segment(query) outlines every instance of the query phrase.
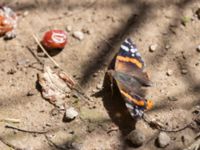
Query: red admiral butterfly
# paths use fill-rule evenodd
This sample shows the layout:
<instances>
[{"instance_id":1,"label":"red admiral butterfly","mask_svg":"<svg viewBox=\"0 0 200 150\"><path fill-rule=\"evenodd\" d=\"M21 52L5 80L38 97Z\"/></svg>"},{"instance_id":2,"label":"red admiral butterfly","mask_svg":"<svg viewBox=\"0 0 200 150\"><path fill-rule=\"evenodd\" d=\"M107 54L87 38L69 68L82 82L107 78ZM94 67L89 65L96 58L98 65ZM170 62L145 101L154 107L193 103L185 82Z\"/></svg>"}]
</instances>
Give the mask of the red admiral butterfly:
<instances>
[{"instance_id":1,"label":"red admiral butterfly","mask_svg":"<svg viewBox=\"0 0 200 150\"><path fill-rule=\"evenodd\" d=\"M151 86L151 82L149 79L148 75L145 71L144 73L144 68L145 66L140 54L137 49L135 44L133 44L131 40L128 37L122 44L120 48L120 50L115 59L114 66L113 70L109 70L108 73L109 77L113 80L114 80L124 100L125 100L126 105L132 117L142 116L145 110L150 110L153 106L152 100L148 100L144 98L144 91L142 88L146 86Z\"/></svg>"}]
</instances>

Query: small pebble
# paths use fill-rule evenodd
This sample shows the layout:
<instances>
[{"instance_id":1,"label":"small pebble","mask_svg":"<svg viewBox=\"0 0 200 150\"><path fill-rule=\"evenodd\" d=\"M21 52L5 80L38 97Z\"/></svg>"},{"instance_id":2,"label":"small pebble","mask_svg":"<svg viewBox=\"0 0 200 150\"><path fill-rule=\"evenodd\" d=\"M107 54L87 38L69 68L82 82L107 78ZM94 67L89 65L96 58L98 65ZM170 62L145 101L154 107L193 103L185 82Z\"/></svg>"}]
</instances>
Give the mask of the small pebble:
<instances>
[{"instance_id":1,"label":"small pebble","mask_svg":"<svg viewBox=\"0 0 200 150\"><path fill-rule=\"evenodd\" d=\"M93 77L97 77L98 75L98 73L94 73L93 76Z\"/></svg>"},{"instance_id":2,"label":"small pebble","mask_svg":"<svg viewBox=\"0 0 200 150\"><path fill-rule=\"evenodd\" d=\"M135 146L140 146L144 143L145 139L146 139L144 134L142 134L144 133L138 130L134 130L128 134L126 138L126 139L132 143L134 147Z\"/></svg>"},{"instance_id":3,"label":"small pebble","mask_svg":"<svg viewBox=\"0 0 200 150\"><path fill-rule=\"evenodd\" d=\"M40 52L38 52L37 55L39 57L44 57L46 55L44 53Z\"/></svg>"},{"instance_id":4,"label":"small pebble","mask_svg":"<svg viewBox=\"0 0 200 150\"><path fill-rule=\"evenodd\" d=\"M162 93L166 92L162 89L159 91Z\"/></svg>"},{"instance_id":5,"label":"small pebble","mask_svg":"<svg viewBox=\"0 0 200 150\"><path fill-rule=\"evenodd\" d=\"M172 47L168 44L166 44L165 47L166 50L170 49Z\"/></svg>"},{"instance_id":6,"label":"small pebble","mask_svg":"<svg viewBox=\"0 0 200 150\"><path fill-rule=\"evenodd\" d=\"M83 32L79 31L75 31L73 34L73 36L77 39L81 41L84 39L84 36Z\"/></svg>"},{"instance_id":7,"label":"small pebble","mask_svg":"<svg viewBox=\"0 0 200 150\"><path fill-rule=\"evenodd\" d=\"M188 145L192 140L192 138L188 135L182 135L181 137L181 141L182 141L184 145Z\"/></svg>"},{"instance_id":8,"label":"small pebble","mask_svg":"<svg viewBox=\"0 0 200 150\"><path fill-rule=\"evenodd\" d=\"M84 33L90 35L91 33L92 32L88 29L83 28L82 31Z\"/></svg>"},{"instance_id":9,"label":"small pebble","mask_svg":"<svg viewBox=\"0 0 200 150\"><path fill-rule=\"evenodd\" d=\"M200 52L200 45L198 45L197 49L196 47L197 52Z\"/></svg>"},{"instance_id":10,"label":"small pebble","mask_svg":"<svg viewBox=\"0 0 200 150\"><path fill-rule=\"evenodd\" d=\"M16 70L15 69L11 69L6 73L12 75L16 73Z\"/></svg>"},{"instance_id":11,"label":"small pebble","mask_svg":"<svg viewBox=\"0 0 200 150\"><path fill-rule=\"evenodd\" d=\"M76 92L74 92L72 96L73 96L73 97L78 99L80 97L78 93Z\"/></svg>"},{"instance_id":12,"label":"small pebble","mask_svg":"<svg viewBox=\"0 0 200 150\"><path fill-rule=\"evenodd\" d=\"M156 44L152 44L151 46L150 44L149 51L152 52L153 52L157 49L158 45Z\"/></svg>"},{"instance_id":13,"label":"small pebble","mask_svg":"<svg viewBox=\"0 0 200 150\"><path fill-rule=\"evenodd\" d=\"M93 93L97 93L99 91L97 89L93 89L92 92Z\"/></svg>"},{"instance_id":14,"label":"small pebble","mask_svg":"<svg viewBox=\"0 0 200 150\"><path fill-rule=\"evenodd\" d=\"M69 134L74 134L76 132L72 130L73 131L69 131ZM68 129L65 130L68 131Z\"/></svg>"},{"instance_id":15,"label":"small pebble","mask_svg":"<svg viewBox=\"0 0 200 150\"><path fill-rule=\"evenodd\" d=\"M4 40L10 40L16 37L16 33L14 32L7 32L4 37Z\"/></svg>"},{"instance_id":16,"label":"small pebble","mask_svg":"<svg viewBox=\"0 0 200 150\"><path fill-rule=\"evenodd\" d=\"M27 66L27 65L30 61L31 60L27 59L21 58L23 59L20 59L17 61L17 65L20 65Z\"/></svg>"},{"instance_id":17,"label":"small pebble","mask_svg":"<svg viewBox=\"0 0 200 150\"><path fill-rule=\"evenodd\" d=\"M78 112L72 107L71 107L67 109L66 108L65 116L64 116L67 121L73 120L74 119L78 116Z\"/></svg>"},{"instance_id":18,"label":"small pebble","mask_svg":"<svg viewBox=\"0 0 200 150\"><path fill-rule=\"evenodd\" d=\"M47 128L48 127L49 127L53 126L49 123L46 123Z\"/></svg>"},{"instance_id":19,"label":"small pebble","mask_svg":"<svg viewBox=\"0 0 200 150\"><path fill-rule=\"evenodd\" d=\"M59 108L63 110L64 109L64 105L63 101L58 100L58 101L55 102L55 105Z\"/></svg>"},{"instance_id":20,"label":"small pebble","mask_svg":"<svg viewBox=\"0 0 200 150\"><path fill-rule=\"evenodd\" d=\"M97 84L97 87L95 87L99 90L102 89L102 84Z\"/></svg>"},{"instance_id":21,"label":"small pebble","mask_svg":"<svg viewBox=\"0 0 200 150\"><path fill-rule=\"evenodd\" d=\"M23 17L26 17L29 13L29 11L25 11L23 14Z\"/></svg>"},{"instance_id":22,"label":"small pebble","mask_svg":"<svg viewBox=\"0 0 200 150\"><path fill-rule=\"evenodd\" d=\"M158 145L159 147L163 148L167 146L168 145L169 145L171 139L170 138L165 132L160 132L157 139Z\"/></svg>"},{"instance_id":23,"label":"small pebble","mask_svg":"<svg viewBox=\"0 0 200 150\"><path fill-rule=\"evenodd\" d=\"M182 69L181 72L183 74L187 74L188 73L187 69Z\"/></svg>"},{"instance_id":24,"label":"small pebble","mask_svg":"<svg viewBox=\"0 0 200 150\"><path fill-rule=\"evenodd\" d=\"M35 90L31 90L27 92L27 96L32 96L36 94Z\"/></svg>"},{"instance_id":25,"label":"small pebble","mask_svg":"<svg viewBox=\"0 0 200 150\"><path fill-rule=\"evenodd\" d=\"M177 101L179 99L175 98L177 97L172 96L168 97L168 100L173 101Z\"/></svg>"},{"instance_id":26,"label":"small pebble","mask_svg":"<svg viewBox=\"0 0 200 150\"><path fill-rule=\"evenodd\" d=\"M198 61L195 65L195 66L199 66L199 62Z\"/></svg>"},{"instance_id":27,"label":"small pebble","mask_svg":"<svg viewBox=\"0 0 200 150\"><path fill-rule=\"evenodd\" d=\"M55 108L51 110L50 114L53 116L55 116L59 114L59 110L56 108Z\"/></svg>"},{"instance_id":28,"label":"small pebble","mask_svg":"<svg viewBox=\"0 0 200 150\"><path fill-rule=\"evenodd\" d=\"M173 74L173 70L169 69L168 69L166 74L168 75L166 76L171 76Z\"/></svg>"},{"instance_id":29,"label":"small pebble","mask_svg":"<svg viewBox=\"0 0 200 150\"><path fill-rule=\"evenodd\" d=\"M69 26L69 24L66 28L66 29L69 33L72 29L72 26Z\"/></svg>"}]
</instances>

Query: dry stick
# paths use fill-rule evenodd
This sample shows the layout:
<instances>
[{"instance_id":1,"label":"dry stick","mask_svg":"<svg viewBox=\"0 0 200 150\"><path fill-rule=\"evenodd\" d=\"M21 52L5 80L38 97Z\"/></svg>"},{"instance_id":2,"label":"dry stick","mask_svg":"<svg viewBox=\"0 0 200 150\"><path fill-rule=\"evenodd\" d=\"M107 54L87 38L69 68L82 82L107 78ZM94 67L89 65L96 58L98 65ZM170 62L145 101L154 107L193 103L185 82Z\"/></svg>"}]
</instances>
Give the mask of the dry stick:
<instances>
[{"instance_id":1,"label":"dry stick","mask_svg":"<svg viewBox=\"0 0 200 150\"><path fill-rule=\"evenodd\" d=\"M172 130L168 129L170 130L164 128L164 127L159 124L158 123L154 121L150 121L146 119L146 114L144 117L144 114L142 118L144 121L145 122L150 126L154 125L152 126L155 126L153 127L160 131L167 132L179 132L186 129L186 128L190 127L193 121L192 121L184 126L180 128L174 129L170 129Z\"/></svg>"},{"instance_id":2,"label":"dry stick","mask_svg":"<svg viewBox=\"0 0 200 150\"><path fill-rule=\"evenodd\" d=\"M27 130L15 127L10 125L6 125L5 128L11 129L23 132L27 133L36 134L45 134L49 132L47 131L37 131Z\"/></svg>"},{"instance_id":3,"label":"dry stick","mask_svg":"<svg viewBox=\"0 0 200 150\"><path fill-rule=\"evenodd\" d=\"M1 137L0 136L0 141L7 146L12 149L17 150L23 150L20 148L18 148L12 144L8 142Z\"/></svg>"},{"instance_id":4,"label":"dry stick","mask_svg":"<svg viewBox=\"0 0 200 150\"><path fill-rule=\"evenodd\" d=\"M49 131L32 131L18 128L10 125L6 125L5 128L16 130L22 132L34 134L45 134ZM4 140L4 139L0 137L0 141L9 147L15 150L23 150L21 148L17 148L17 147Z\"/></svg>"},{"instance_id":5,"label":"dry stick","mask_svg":"<svg viewBox=\"0 0 200 150\"><path fill-rule=\"evenodd\" d=\"M42 64L44 68L44 64L33 51L29 46L26 46L26 47L32 55L41 66Z\"/></svg>"}]
</instances>

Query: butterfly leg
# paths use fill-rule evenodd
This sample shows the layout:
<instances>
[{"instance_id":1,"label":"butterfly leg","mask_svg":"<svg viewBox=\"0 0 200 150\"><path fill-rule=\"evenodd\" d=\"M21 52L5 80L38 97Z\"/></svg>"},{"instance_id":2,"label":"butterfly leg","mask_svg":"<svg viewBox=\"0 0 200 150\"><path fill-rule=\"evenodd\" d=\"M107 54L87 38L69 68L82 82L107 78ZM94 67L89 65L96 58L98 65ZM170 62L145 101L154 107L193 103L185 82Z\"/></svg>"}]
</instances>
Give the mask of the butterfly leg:
<instances>
[{"instance_id":1,"label":"butterfly leg","mask_svg":"<svg viewBox=\"0 0 200 150\"><path fill-rule=\"evenodd\" d=\"M108 76L110 81L111 95L112 98L113 96L114 91L113 93L114 89L113 91L114 85L114 83L112 75L111 71L112 72L110 69L107 73Z\"/></svg>"},{"instance_id":2,"label":"butterfly leg","mask_svg":"<svg viewBox=\"0 0 200 150\"><path fill-rule=\"evenodd\" d=\"M111 88L111 97L113 97L113 92L114 94L113 90L114 86L113 82L113 78L111 77L110 76L111 86L110 84Z\"/></svg>"}]
</instances>

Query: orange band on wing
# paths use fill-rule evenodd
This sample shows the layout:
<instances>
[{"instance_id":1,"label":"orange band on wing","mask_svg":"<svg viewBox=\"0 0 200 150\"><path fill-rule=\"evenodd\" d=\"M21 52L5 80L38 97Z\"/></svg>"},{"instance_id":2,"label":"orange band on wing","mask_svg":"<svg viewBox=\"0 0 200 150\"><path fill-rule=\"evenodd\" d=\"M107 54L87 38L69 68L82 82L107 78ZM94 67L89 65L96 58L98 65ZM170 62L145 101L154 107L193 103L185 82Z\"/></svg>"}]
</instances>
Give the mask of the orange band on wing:
<instances>
[{"instance_id":1,"label":"orange band on wing","mask_svg":"<svg viewBox=\"0 0 200 150\"><path fill-rule=\"evenodd\" d=\"M129 99L137 105L140 106L144 106L145 105L144 101L139 101L133 98L131 97L133 96L131 96L127 93L122 90L119 91L123 94L123 95Z\"/></svg>"},{"instance_id":2,"label":"orange band on wing","mask_svg":"<svg viewBox=\"0 0 200 150\"><path fill-rule=\"evenodd\" d=\"M130 62L134 64L140 68L142 68L142 63L137 60L137 59L126 57L121 56L117 56L117 60L128 62Z\"/></svg>"}]
</instances>

